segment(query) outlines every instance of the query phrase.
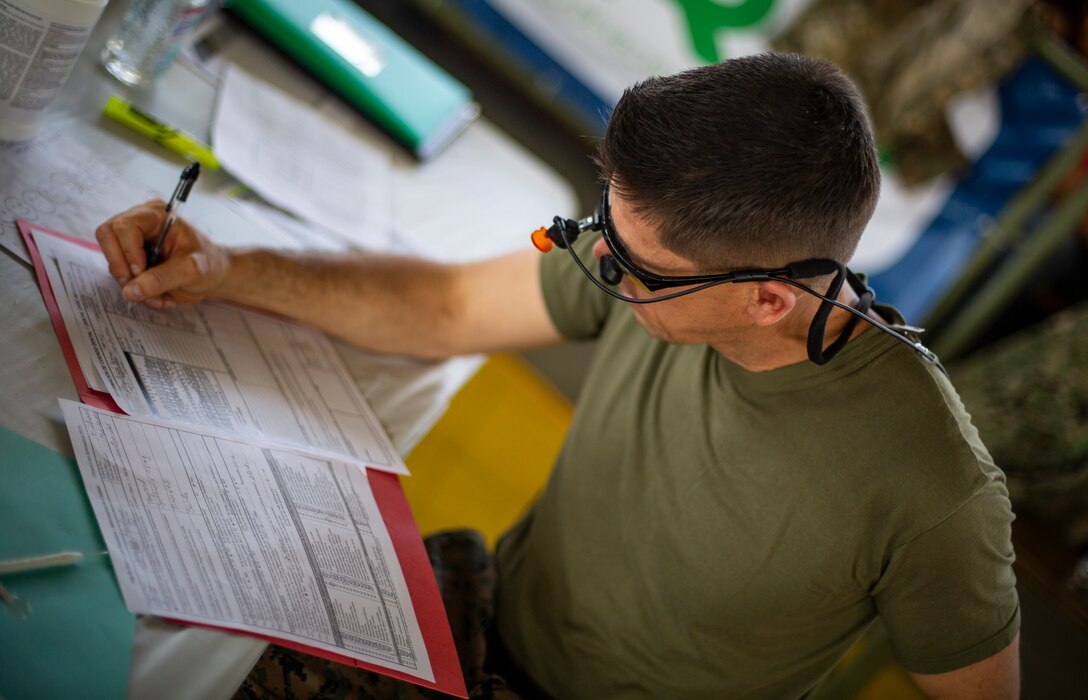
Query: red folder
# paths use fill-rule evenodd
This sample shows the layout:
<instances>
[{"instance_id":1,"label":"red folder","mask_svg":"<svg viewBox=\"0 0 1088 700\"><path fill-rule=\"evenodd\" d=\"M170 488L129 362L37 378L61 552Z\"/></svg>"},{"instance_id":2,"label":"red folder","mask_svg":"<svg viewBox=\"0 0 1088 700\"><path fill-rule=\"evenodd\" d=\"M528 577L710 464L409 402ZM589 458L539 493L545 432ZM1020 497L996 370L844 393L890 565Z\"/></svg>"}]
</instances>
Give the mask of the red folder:
<instances>
[{"instance_id":1,"label":"red folder","mask_svg":"<svg viewBox=\"0 0 1088 700\"><path fill-rule=\"evenodd\" d=\"M464 698L468 697L444 607L422 539L397 475L367 468L368 480L390 536L408 588L435 678L433 682L381 666L276 637L176 620L180 624L205 627L257 637L278 645L329 659L338 663L361 668L421 686ZM45 228L19 219L17 224L32 259L42 295L80 398L85 404L117 413L123 413L109 394L90 388L80 367L69 335L64 323L40 255L31 233L51 235L93 250L100 250L96 244Z\"/></svg>"}]
</instances>

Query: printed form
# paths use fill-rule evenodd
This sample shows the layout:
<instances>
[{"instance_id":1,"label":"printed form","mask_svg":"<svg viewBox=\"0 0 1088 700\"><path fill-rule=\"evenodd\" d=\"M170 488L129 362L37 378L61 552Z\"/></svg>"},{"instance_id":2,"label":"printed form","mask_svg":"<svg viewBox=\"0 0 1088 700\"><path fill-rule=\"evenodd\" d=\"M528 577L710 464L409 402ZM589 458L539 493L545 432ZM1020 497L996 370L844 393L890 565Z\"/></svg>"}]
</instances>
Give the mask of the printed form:
<instances>
[{"instance_id":1,"label":"printed form","mask_svg":"<svg viewBox=\"0 0 1088 700\"><path fill-rule=\"evenodd\" d=\"M400 565L363 469L336 459L145 418L127 417L64 400L60 401L84 484L110 554L127 607L132 611L267 635L348 656L430 681L435 679Z\"/></svg>"},{"instance_id":2,"label":"printed form","mask_svg":"<svg viewBox=\"0 0 1088 700\"><path fill-rule=\"evenodd\" d=\"M33 233L80 364L92 388L107 391L127 414L181 422L203 429L233 433L321 453L341 460L407 475L408 471L372 410L351 379L327 337L312 328L225 304L203 303L163 312L124 302L101 254L47 234Z\"/></svg>"}]
</instances>

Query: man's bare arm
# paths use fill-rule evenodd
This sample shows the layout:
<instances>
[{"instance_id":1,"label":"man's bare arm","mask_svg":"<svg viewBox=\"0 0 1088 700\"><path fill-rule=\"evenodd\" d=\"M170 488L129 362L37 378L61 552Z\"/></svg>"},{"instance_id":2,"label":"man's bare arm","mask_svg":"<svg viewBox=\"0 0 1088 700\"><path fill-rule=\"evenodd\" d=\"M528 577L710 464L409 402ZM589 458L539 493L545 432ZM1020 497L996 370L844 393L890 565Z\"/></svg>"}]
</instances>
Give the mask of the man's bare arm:
<instances>
[{"instance_id":1,"label":"man's bare arm","mask_svg":"<svg viewBox=\"0 0 1088 700\"><path fill-rule=\"evenodd\" d=\"M433 357L528 347L560 340L545 309L539 283L539 254L530 249L490 260L462 265L446 265L400 256L358 254L287 254L278 251L252 250L231 252L230 272L217 292L216 297L266 309L303 321L360 346L379 351Z\"/></svg>"},{"instance_id":2,"label":"man's bare arm","mask_svg":"<svg viewBox=\"0 0 1088 700\"><path fill-rule=\"evenodd\" d=\"M1020 694L1019 633L1010 645L996 654L975 664L950 672L938 674L909 674L921 691L929 698L936 700L944 698L962 700L1015 700Z\"/></svg>"},{"instance_id":3,"label":"man's bare arm","mask_svg":"<svg viewBox=\"0 0 1088 700\"><path fill-rule=\"evenodd\" d=\"M165 261L147 270L143 242L155 236L163 218L161 202L151 201L106 221L96 232L114 277L123 285L123 297L159 308L211 298L233 301L303 321L360 346L379 351L426 357L439 357L476 352L521 348L557 342L560 338L547 313L540 288L538 254L532 248L490 260L460 265L447 265L401 256L355 253L305 253L259 249L230 249L214 244L179 219L167 242Z\"/></svg>"}]
</instances>

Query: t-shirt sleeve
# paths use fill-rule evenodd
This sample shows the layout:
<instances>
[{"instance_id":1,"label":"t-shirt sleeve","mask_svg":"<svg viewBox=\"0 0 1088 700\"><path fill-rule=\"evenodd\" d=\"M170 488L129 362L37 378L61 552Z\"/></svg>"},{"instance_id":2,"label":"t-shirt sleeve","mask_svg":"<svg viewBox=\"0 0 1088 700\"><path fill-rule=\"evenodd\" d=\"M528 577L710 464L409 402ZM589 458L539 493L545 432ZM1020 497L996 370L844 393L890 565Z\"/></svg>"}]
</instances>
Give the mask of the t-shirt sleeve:
<instances>
[{"instance_id":1,"label":"t-shirt sleeve","mask_svg":"<svg viewBox=\"0 0 1088 700\"><path fill-rule=\"evenodd\" d=\"M573 340L583 340L594 339L599 335L612 308L618 303L602 291L594 287L577 266L568 251L557 247L548 254L541 256L541 277L542 289L548 313L556 327L564 337ZM591 263L596 264L591 250L597 236L586 235L576 242L574 248L583 262L592 270Z\"/></svg>"},{"instance_id":2,"label":"t-shirt sleeve","mask_svg":"<svg viewBox=\"0 0 1088 700\"><path fill-rule=\"evenodd\" d=\"M1011 541L1012 510L1002 481L994 479L942 521L893 551L874 593L877 609L888 631L896 659L907 671L924 674L944 673L982 661L1010 645L1019 629L1020 615L1013 568L1014 553Z\"/></svg>"}]
</instances>

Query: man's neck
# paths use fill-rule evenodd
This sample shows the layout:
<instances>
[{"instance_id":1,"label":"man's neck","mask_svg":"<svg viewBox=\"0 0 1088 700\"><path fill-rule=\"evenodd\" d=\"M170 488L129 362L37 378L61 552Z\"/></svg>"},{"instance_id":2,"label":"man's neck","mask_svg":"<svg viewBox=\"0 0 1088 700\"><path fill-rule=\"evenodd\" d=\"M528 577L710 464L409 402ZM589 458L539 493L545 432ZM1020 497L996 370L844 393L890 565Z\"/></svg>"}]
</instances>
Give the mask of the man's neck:
<instances>
[{"instance_id":1,"label":"man's neck","mask_svg":"<svg viewBox=\"0 0 1088 700\"><path fill-rule=\"evenodd\" d=\"M788 316L772 326L752 327L742 330L737 335L711 343L711 347L734 363L751 372L769 371L808 360L808 333L813 319L821 303L819 299L809 296L809 304L799 305ZM831 313L826 324L824 339L825 347L838 337L854 315L836 307ZM838 298L841 303L856 306L859 298L849 285L845 285ZM870 324L862 322L851 332L851 340L870 328ZM870 311L869 315L879 320L875 312Z\"/></svg>"}]
</instances>

